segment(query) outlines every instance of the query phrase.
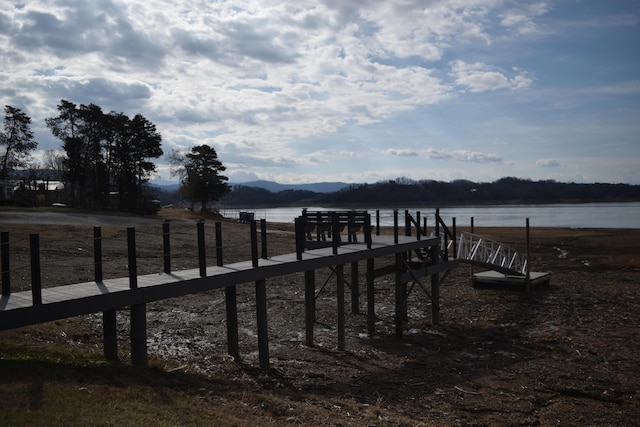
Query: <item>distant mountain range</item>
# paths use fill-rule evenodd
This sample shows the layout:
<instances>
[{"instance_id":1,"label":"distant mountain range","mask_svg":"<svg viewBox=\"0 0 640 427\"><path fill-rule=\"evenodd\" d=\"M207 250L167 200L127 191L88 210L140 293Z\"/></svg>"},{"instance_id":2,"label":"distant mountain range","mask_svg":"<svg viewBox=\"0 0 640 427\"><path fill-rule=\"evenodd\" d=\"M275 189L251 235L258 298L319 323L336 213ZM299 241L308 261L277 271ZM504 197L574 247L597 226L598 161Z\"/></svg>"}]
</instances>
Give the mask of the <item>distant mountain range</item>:
<instances>
[{"instance_id":1,"label":"distant mountain range","mask_svg":"<svg viewBox=\"0 0 640 427\"><path fill-rule=\"evenodd\" d=\"M248 187L261 188L269 191L275 193L288 190L298 190L311 191L317 193L330 193L338 191L352 184L341 182L325 182L305 184L282 184L275 182L263 180L254 181L239 183L230 183L228 184L235 188L240 187ZM174 191L178 189L181 184L170 181L159 180L155 181L151 181L151 184L166 191Z\"/></svg>"},{"instance_id":2,"label":"distant mountain range","mask_svg":"<svg viewBox=\"0 0 640 427\"><path fill-rule=\"evenodd\" d=\"M276 193L287 190L298 190L311 191L317 193L330 193L338 191L352 184L341 182L326 182L303 184L281 184L276 182L261 180L254 181L241 183L230 183L234 188L239 186L260 188L265 189L271 192Z\"/></svg>"},{"instance_id":3,"label":"distant mountain range","mask_svg":"<svg viewBox=\"0 0 640 427\"><path fill-rule=\"evenodd\" d=\"M428 180L420 181L398 180L384 181L373 184L362 184L358 185L335 182L290 185L267 181L256 181L233 184L233 191L220 201L228 206L292 206L298 204L321 206L388 206L428 204L538 203L579 202L608 202L636 201L640 200L640 185L596 183L592 184L562 183L551 180L537 181L512 177L505 177L491 183L477 183L465 180L446 182ZM167 187L160 187L167 191Z\"/></svg>"}]
</instances>

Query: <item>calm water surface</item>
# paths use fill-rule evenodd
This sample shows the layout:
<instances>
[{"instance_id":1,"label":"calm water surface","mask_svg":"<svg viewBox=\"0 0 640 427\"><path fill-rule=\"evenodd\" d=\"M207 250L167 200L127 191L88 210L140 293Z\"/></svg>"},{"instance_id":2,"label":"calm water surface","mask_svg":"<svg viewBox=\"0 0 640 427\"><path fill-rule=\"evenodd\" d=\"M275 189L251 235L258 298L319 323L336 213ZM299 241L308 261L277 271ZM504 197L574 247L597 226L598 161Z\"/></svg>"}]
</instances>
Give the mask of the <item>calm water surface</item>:
<instances>
[{"instance_id":1,"label":"calm water surface","mask_svg":"<svg viewBox=\"0 0 640 427\"><path fill-rule=\"evenodd\" d=\"M525 225L528 217L532 227L608 228L640 228L640 201L630 203L598 203L576 204L528 205L501 205L450 207L440 208L440 214L447 224L451 224L451 218L456 218L457 225L462 226L469 225L473 216L475 226L482 227L501 226L508 227ZM295 218L301 214L301 208L270 208L268 209L246 209L255 214L255 219L265 219L270 222L278 222L293 223ZM428 225L434 225L435 209L422 207L410 207L399 209L400 224L404 224L403 217L406 208L414 216L419 211L422 218L426 216ZM380 209L381 225L388 226L393 225L393 209ZM222 209L223 214L228 217L237 218L240 210L236 209ZM309 205L308 211L332 209ZM376 207L367 209L372 215L372 222L375 222Z\"/></svg>"}]
</instances>

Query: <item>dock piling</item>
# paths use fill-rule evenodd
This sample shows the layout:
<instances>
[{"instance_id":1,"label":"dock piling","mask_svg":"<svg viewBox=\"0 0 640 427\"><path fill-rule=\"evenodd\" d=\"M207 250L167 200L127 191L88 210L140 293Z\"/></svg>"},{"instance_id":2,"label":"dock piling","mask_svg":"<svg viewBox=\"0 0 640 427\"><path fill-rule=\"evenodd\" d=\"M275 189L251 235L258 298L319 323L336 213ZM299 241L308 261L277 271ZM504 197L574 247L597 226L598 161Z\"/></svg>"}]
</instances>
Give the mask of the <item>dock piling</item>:
<instances>
[{"instance_id":1,"label":"dock piling","mask_svg":"<svg viewBox=\"0 0 640 427\"><path fill-rule=\"evenodd\" d=\"M375 333L375 295L374 280L375 270L374 272L375 263L374 258L368 258L367 261L366 283L367 291L367 328L369 337L372 338Z\"/></svg>"},{"instance_id":2,"label":"dock piling","mask_svg":"<svg viewBox=\"0 0 640 427\"><path fill-rule=\"evenodd\" d=\"M102 256L102 246L101 227L95 226L93 230L94 242L94 279L96 283L102 283L103 279Z\"/></svg>"},{"instance_id":3,"label":"dock piling","mask_svg":"<svg viewBox=\"0 0 640 427\"><path fill-rule=\"evenodd\" d=\"M127 230L128 258L128 265L129 281L130 289L137 289L137 258L136 249L135 228L130 226Z\"/></svg>"},{"instance_id":4,"label":"dock piling","mask_svg":"<svg viewBox=\"0 0 640 427\"><path fill-rule=\"evenodd\" d=\"M109 360L118 360L117 326L117 310L106 310L102 312L103 320L103 349L105 358Z\"/></svg>"},{"instance_id":5,"label":"dock piling","mask_svg":"<svg viewBox=\"0 0 640 427\"><path fill-rule=\"evenodd\" d=\"M166 275L171 273L171 259L170 236L170 224L169 220L165 220L162 227L163 229L163 271Z\"/></svg>"},{"instance_id":6,"label":"dock piling","mask_svg":"<svg viewBox=\"0 0 640 427\"><path fill-rule=\"evenodd\" d=\"M313 346L314 336L315 308L315 270L309 270L305 272L305 320L305 344L308 346Z\"/></svg>"},{"instance_id":7,"label":"dock piling","mask_svg":"<svg viewBox=\"0 0 640 427\"><path fill-rule=\"evenodd\" d=\"M338 340L338 351L344 351L346 347L345 342L345 311L344 288L344 267L345 266L341 265L336 266L337 288L337 318Z\"/></svg>"},{"instance_id":8,"label":"dock piling","mask_svg":"<svg viewBox=\"0 0 640 427\"><path fill-rule=\"evenodd\" d=\"M9 232L0 232L0 257L2 285L2 296L8 296L11 294L10 281L10 261Z\"/></svg>"},{"instance_id":9,"label":"dock piling","mask_svg":"<svg viewBox=\"0 0 640 427\"><path fill-rule=\"evenodd\" d=\"M198 253L199 269L200 277L206 277L206 251L204 225L204 220L200 220L197 224L197 233L198 249Z\"/></svg>"},{"instance_id":10,"label":"dock piling","mask_svg":"<svg viewBox=\"0 0 640 427\"><path fill-rule=\"evenodd\" d=\"M42 305L42 293L41 274L39 240L39 234L31 234L30 237L31 277L32 283L32 301L33 305Z\"/></svg>"},{"instance_id":11,"label":"dock piling","mask_svg":"<svg viewBox=\"0 0 640 427\"><path fill-rule=\"evenodd\" d=\"M359 305L360 292L359 287L359 266L357 261L351 263L351 306L353 314L360 314Z\"/></svg>"},{"instance_id":12,"label":"dock piling","mask_svg":"<svg viewBox=\"0 0 640 427\"><path fill-rule=\"evenodd\" d=\"M259 364L261 368L269 368L270 364L269 357L268 328L267 317L266 280L259 280L255 282L256 296L256 307L258 340L259 360Z\"/></svg>"}]
</instances>

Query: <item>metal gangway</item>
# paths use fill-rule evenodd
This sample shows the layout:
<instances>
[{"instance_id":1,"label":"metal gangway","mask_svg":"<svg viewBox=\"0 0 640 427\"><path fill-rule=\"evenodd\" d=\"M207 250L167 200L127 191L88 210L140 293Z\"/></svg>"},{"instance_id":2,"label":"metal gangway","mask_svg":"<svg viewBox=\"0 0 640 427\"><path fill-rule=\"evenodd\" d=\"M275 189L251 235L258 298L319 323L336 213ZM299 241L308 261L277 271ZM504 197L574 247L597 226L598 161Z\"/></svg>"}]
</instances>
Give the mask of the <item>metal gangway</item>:
<instances>
[{"instance_id":1,"label":"metal gangway","mask_svg":"<svg viewBox=\"0 0 640 427\"><path fill-rule=\"evenodd\" d=\"M457 257L458 261L487 268L507 275L526 276L527 272L527 260L525 256L513 249L505 245L485 237L471 233L463 232L460 234L457 251Z\"/></svg>"}]
</instances>

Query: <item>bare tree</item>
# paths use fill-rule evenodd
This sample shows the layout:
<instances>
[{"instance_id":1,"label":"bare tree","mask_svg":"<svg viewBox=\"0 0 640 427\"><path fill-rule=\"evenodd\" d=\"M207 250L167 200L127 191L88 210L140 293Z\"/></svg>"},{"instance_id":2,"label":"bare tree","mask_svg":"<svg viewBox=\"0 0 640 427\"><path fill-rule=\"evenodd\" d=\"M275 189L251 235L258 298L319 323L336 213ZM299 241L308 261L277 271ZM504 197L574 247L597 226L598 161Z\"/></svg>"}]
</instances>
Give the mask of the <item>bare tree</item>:
<instances>
[{"instance_id":1,"label":"bare tree","mask_svg":"<svg viewBox=\"0 0 640 427\"><path fill-rule=\"evenodd\" d=\"M53 172L53 176L49 177L52 179L61 181L64 179L65 165L65 161L66 157L63 151L57 150L46 150L43 155L43 167Z\"/></svg>"}]
</instances>

